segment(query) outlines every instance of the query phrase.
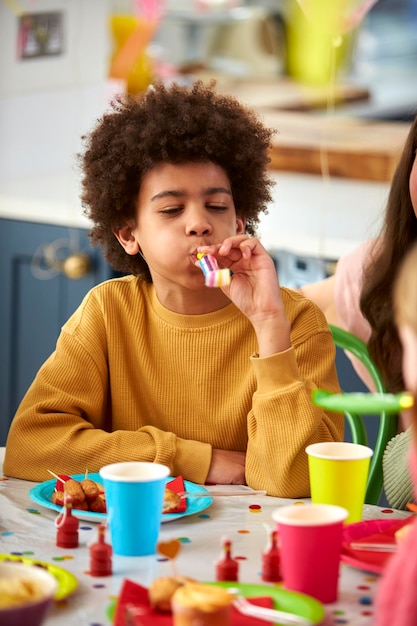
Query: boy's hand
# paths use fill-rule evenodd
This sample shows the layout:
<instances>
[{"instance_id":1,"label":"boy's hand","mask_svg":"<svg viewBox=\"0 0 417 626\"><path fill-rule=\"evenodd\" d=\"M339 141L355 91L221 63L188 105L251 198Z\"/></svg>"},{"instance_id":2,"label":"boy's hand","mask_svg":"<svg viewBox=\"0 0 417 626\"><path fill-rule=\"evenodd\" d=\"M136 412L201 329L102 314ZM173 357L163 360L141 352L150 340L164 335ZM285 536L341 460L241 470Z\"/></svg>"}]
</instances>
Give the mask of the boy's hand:
<instances>
[{"instance_id":1,"label":"boy's hand","mask_svg":"<svg viewBox=\"0 0 417 626\"><path fill-rule=\"evenodd\" d=\"M233 272L231 284L220 288L251 322L258 338L259 356L268 356L285 350L290 347L290 324L284 308L278 277L273 260L257 238L252 238L245 235L238 235L227 238L222 244L202 247L197 250L212 254L219 262L220 266L228 267Z\"/></svg>"},{"instance_id":2,"label":"boy's hand","mask_svg":"<svg viewBox=\"0 0 417 626\"><path fill-rule=\"evenodd\" d=\"M212 484L246 484L245 475L245 465L246 453L237 451L229 451L218 449L213 449L211 463L207 477L205 482Z\"/></svg>"}]
</instances>

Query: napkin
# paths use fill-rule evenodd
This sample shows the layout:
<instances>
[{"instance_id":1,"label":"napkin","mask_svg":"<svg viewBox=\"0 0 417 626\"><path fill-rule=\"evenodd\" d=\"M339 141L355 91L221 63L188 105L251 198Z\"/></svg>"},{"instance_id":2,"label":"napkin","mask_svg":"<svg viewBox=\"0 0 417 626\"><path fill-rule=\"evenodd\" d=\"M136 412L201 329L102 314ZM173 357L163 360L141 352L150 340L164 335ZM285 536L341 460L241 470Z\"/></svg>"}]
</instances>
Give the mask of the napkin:
<instances>
[{"instance_id":1,"label":"napkin","mask_svg":"<svg viewBox=\"0 0 417 626\"><path fill-rule=\"evenodd\" d=\"M172 626L172 615L154 612L149 603L148 590L144 587L132 581L125 579L123 583L118 601L116 606L114 626ZM268 626L272 626L272 622L256 618L243 615L233 607L232 612L232 626ZM262 598L250 598L249 601L256 605L269 608L273 608L273 603L272 598L268 597Z\"/></svg>"},{"instance_id":2,"label":"napkin","mask_svg":"<svg viewBox=\"0 0 417 626\"><path fill-rule=\"evenodd\" d=\"M354 540L355 543L384 544L396 545L396 541L395 534L399 529L415 520L416 519L414 515L398 520L393 521L393 522L378 532L365 536L359 538Z\"/></svg>"},{"instance_id":3,"label":"napkin","mask_svg":"<svg viewBox=\"0 0 417 626\"><path fill-rule=\"evenodd\" d=\"M174 479L166 483L166 487L175 492L176 493L180 493L185 491L184 481L182 476L179 476ZM180 503L177 508L169 511L169 514L174 513L178 513L185 512L187 508L187 502L186 497L182 496Z\"/></svg>"}]
</instances>

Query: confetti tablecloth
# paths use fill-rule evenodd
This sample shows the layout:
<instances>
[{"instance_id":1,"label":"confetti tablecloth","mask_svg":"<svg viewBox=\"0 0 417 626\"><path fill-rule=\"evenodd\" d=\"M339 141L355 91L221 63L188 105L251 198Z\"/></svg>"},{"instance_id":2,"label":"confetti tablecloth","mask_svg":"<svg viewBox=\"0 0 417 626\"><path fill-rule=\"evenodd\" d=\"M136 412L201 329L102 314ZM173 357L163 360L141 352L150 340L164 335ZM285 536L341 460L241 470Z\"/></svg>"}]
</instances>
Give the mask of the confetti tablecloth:
<instances>
[{"instance_id":1,"label":"confetti tablecloth","mask_svg":"<svg viewBox=\"0 0 417 626\"><path fill-rule=\"evenodd\" d=\"M97 541L97 524L80 520L79 547L74 549L63 549L56 546L55 512L34 504L28 494L35 483L2 477L1 466L5 449L0 449L0 553L20 555L55 564L74 574L80 582L75 592L55 604L45 624L51 626L59 622L60 626L110 626L109 608L119 593L124 579L129 579L147 587L156 576L169 576L175 573L205 581L215 580L215 562L220 554L222 538L231 539L233 556L239 561L239 581L243 583L261 583L261 554L267 543L268 531L273 528L272 513L277 507L291 503L304 503L308 502L253 495L222 497L214 497L212 506L199 513L161 525L160 541L166 542L177 538L181 543L181 549L174 563L158 555L147 557L113 557L113 573L112 577L96 578L89 574L89 545ZM373 616L373 602L379 577L343 563L340 570L339 598L336 603L326 605L327 625L371 626ZM365 505L362 519L395 519L409 516L407 512Z\"/></svg>"}]
</instances>

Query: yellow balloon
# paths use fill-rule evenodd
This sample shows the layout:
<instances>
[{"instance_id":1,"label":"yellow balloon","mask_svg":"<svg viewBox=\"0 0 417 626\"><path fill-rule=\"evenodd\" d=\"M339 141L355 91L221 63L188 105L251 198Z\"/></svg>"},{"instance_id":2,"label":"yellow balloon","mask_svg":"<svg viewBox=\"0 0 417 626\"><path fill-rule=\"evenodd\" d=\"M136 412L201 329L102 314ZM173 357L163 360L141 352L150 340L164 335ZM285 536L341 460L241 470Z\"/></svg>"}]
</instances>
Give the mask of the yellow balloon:
<instances>
[{"instance_id":1,"label":"yellow balloon","mask_svg":"<svg viewBox=\"0 0 417 626\"><path fill-rule=\"evenodd\" d=\"M332 35L341 35L350 31L358 25L371 8L379 0L297 0L307 18L314 26L322 31Z\"/></svg>"}]
</instances>

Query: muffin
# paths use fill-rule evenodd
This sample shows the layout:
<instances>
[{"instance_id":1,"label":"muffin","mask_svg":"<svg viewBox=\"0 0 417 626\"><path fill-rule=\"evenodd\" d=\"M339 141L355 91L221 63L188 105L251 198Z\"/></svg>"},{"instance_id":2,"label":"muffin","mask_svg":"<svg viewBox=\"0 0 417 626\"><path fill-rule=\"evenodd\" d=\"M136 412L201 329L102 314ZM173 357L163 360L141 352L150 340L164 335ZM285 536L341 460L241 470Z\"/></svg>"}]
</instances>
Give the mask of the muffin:
<instances>
[{"instance_id":1,"label":"muffin","mask_svg":"<svg viewBox=\"0 0 417 626\"><path fill-rule=\"evenodd\" d=\"M177 589L186 584L191 582L195 582L193 579L185 577L177 576L175 577L164 577L156 578L149 587L148 594L150 604L154 611L162 613L171 613L171 600L173 595Z\"/></svg>"},{"instance_id":2,"label":"muffin","mask_svg":"<svg viewBox=\"0 0 417 626\"><path fill-rule=\"evenodd\" d=\"M172 598L173 626L213 626L230 626L231 622L233 597L225 588L197 583L188 583L178 588L175 592Z\"/></svg>"}]
</instances>

